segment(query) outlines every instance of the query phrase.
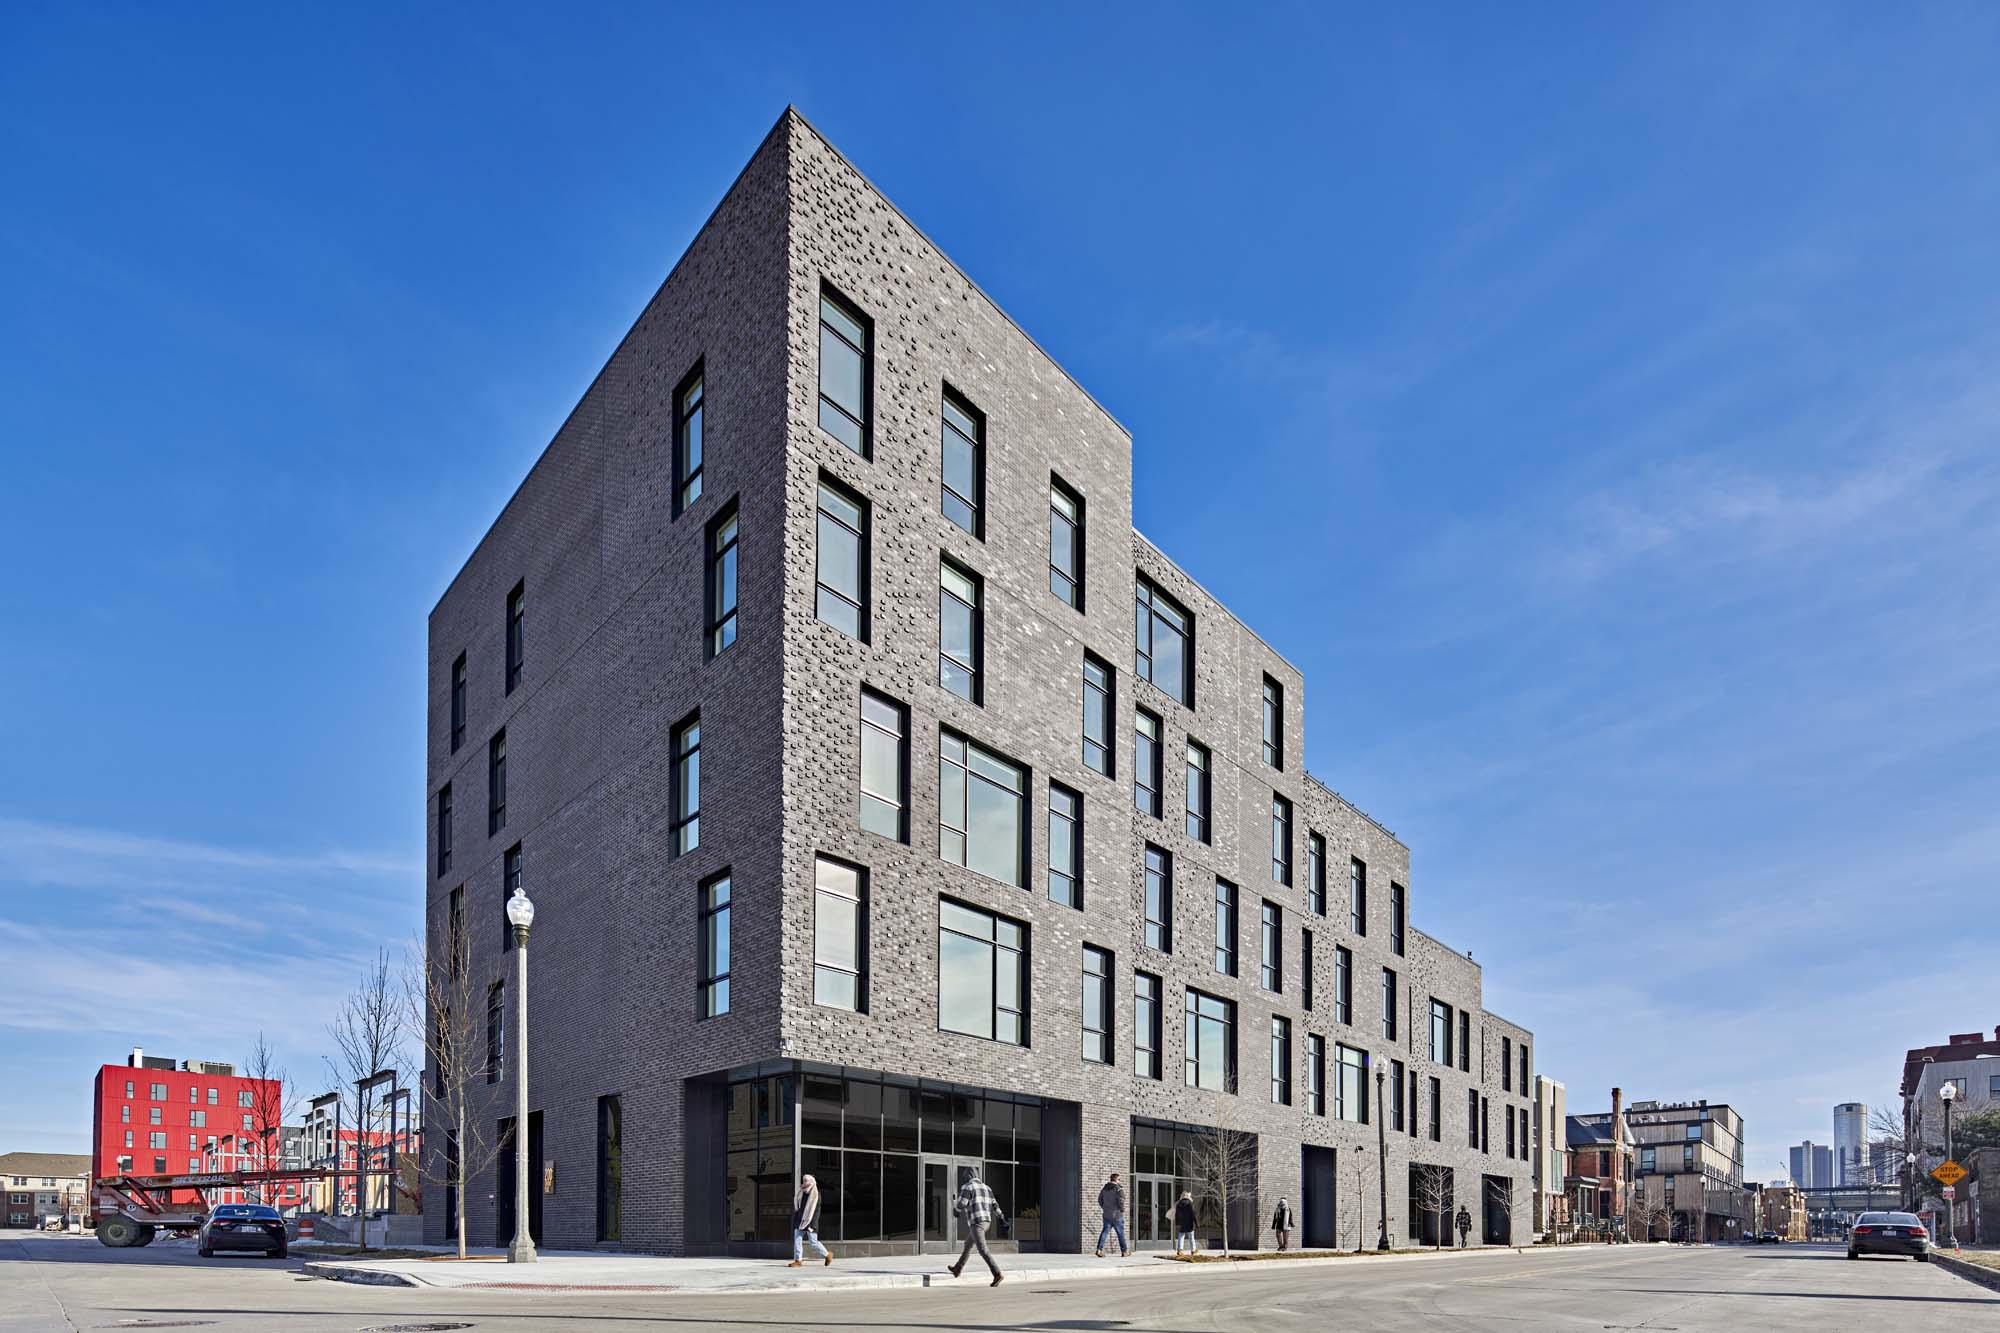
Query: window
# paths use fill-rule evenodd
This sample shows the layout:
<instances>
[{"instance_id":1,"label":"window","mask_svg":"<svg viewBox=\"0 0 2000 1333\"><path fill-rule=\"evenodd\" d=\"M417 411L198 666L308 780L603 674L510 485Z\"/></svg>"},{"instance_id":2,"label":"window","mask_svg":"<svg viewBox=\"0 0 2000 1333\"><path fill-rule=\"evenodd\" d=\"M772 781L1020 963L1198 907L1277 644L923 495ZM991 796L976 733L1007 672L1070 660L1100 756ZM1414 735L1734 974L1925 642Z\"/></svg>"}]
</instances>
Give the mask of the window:
<instances>
[{"instance_id":1,"label":"window","mask_svg":"<svg viewBox=\"0 0 2000 1333\"><path fill-rule=\"evenodd\" d=\"M1468 1089L1468 1148L1478 1150L1480 1146L1480 1096L1476 1089Z\"/></svg>"},{"instance_id":2,"label":"window","mask_svg":"<svg viewBox=\"0 0 2000 1333\"><path fill-rule=\"evenodd\" d=\"M1390 942L1392 952L1400 957L1405 951L1406 901L1406 891L1403 886L1392 881L1390 888L1391 892L1391 928Z\"/></svg>"},{"instance_id":3,"label":"window","mask_svg":"<svg viewBox=\"0 0 2000 1333\"><path fill-rule=\"evenodd\" d=\"M506 734L504 729L494 735L489 744L488 794L489 798L489 838L505 827L507 798L506 787Z\"/></svg>"},{"instance_id":4,"label":"window","mask_svg":"<svg viewBox=\"0 0 2000 1333\"><path fill-rule=\"evenodd\" d=\"M1308 911L1323 917L1326 913L1326 854L1325 841L1321 834L1309 830L1307 840L1307 875L1306 882Z\"/></svg>"},{"instance_id":5,"label":"window","mask_svg":"<svg viewBox=\"0 0 2000 1333\"><path fill-rule=\"evenodd\" d=\"M1064 603L1078 610L1083 610L1083 574L1084 508L1082 498L1057 478L1052 477L1050 492L1050 590Z\"/></svg>"},{"instance_id":6,"label":"window","mask_svg":"<svg viewBox=\"0 0 2000 1333\"><path fill-rule=\"evenodd\" d=\"M1326 1062L1324 1037L1315 1033L1307 1033L1306 1085L1306 1108L1309 1113L1322 1117L1326 1114L1325 1093Z\"/></svg>"},{"instance_id":7,"label":"window","mask_svg":"<svg viewBox=\"0 0 2000 1333\"><path fill-rule=\"evenodd\" d=\"M676 517L694 503L703 493L703 459L704 389L702 364L698 363L675 392L673 436L674 441L673 470L675 485L674 513Z\"/></svg>"},{"instance_id":8,"label":"window","mask_svg":"<svg viewBox=\"0 0 2000 1333\"><path fill-rule=\"evenodd\" d=\"M1462 1072L1470 1072L1470 1042L1469 1011L1460 1010L1458 1018L1458 1066Z\"/></svg>"},{"instance_id":9,"label":"window","mask_svg":"<svg viewBox=\"0 0 2000 1333\"><path fill-rule=\"evenodd\" d=\"M1500 1066L1501 1084L1503 1092L1511 1090L1512 1082L1511 1072L1512 1060L1512 1043L1510 1038L1503 1035L1501 1041L1501 1053Z\"/></svg>"},{"instance_id":10,"label":"window","mask_svg":"<svg viewBox=\"0 0 2000 1333\"><path fill-rule=\"evenodd\" d=\"M1161 817L1162 758L1160 741L1161 725L1159 717L1139 708L1135 713L1135 757L1134 790L1135 804L1140 811L1154 818Z\"/></svg>"},{"instance_id":11,"label":"window","mask_svg":"<svg viewBox=\"0 0 2000 1333\"><path fill-rule=\"evenodd\" d=\"M597 1102L597 1131L596 1234L599 1241L619 1241L622 1230L622 1111L620 1099L616 1094L598 1097Z\"/></svg>"},{"instance_id":12,"label":"window","mask_svg":"<svg viewBox=\"0 0 2000 1333\"><path fill-rule=\"evenodd\" d=\"M1650 1174L1656 1170L1656 1147L1642 1147L1641 1152L1640 1172ZM1600 1154L1601 1159L1605 1154Z\"/></svg>"},{"instance_id":13,"label":"window","mask_svg":"<svg viewBox=\"0 0 2000 1333\"><path fill-rule=\"evenodd\" d=\"M1435 1076L1429 1078L1428 1134L1431 1141L1442 1142L1442 1131L1441 1110L1442 1090L1441 1081Z\"/></svg>"},{"instance_id":14,"label":"window","mask_svg":"<svg viewBox=\"0 0 2000 1333\"><path fill-rule=\"evenodd\" d=\"M1516 1125L1512 1107L1503 1107L1506 1120L1505 1133L1505 1153L1510 1159L1516 1155L1515 1141L1516 1135Z\"/></svg>"},{"instance_id":15,"label":"window","mask_svg":"<svg viewBox=\"0 0 2000 1333\"><path fill-rule=\"evenodd\" d=\"M453 662L450 686L450 749L454 754L461 746L465 736L467 720L467 655L462 652Z\"/></svg>"},{"instance_id":16,"label":"window","mask_svg":"<svg viewBox=\"0 0 2000 1333\"><path fill-rule=\"evenodd\" d=\"M977 705L981 700L982 619L981 614L982 579L948 560L939 560L939 685Z\"/></svg>"},{"instance_id":17,"label":"window","mask_svg":"<svg viewBox=\"0 0 2000 1333\"><path fill-rule=\"evenodd\" d=\"M440 788L437 799L438 839L438 876L448 875L452 867L453 845L453 808L452 785L448 782Z\"/></svg>"},{"instance_id":18,"label":"window","mask_svg":"<svg viewBox=\"0 0 2000 1333\"><path fill-rule=\"evenodd\" d=\"M1214 958L1216 971L1232 976L1237 974L1236 951L1237 929L1237 889L1233 884L1218 878L1215 887L1214 936Z\"/></svg>"},{"instance_id":19,"label":"window","mask_svg":"<svg viewBox=\"0 0 2000 1333\"><path fill-rule=\"evenodd\" d=\"M1162 1045L1161 980L1157 975L1135 971L1134 1006L1134 1071L1137 1076L1156 1080L1162 1077L1161 1052Z\"/></svg>"},{"instance_id":20,"label":"window","mask_svg":"<svg viewBox=\"0 0 2000 1333\"><path fill-rule=\"evenodd\" d=\"M1291 837L1292 807L1288 799L1274 793L1272 801L1271 833L1272 853L1272 877L1274 882L1288 886L1292 883L1292 841Z\"/></svg>"},{"instance_id":21,"label":"window","mask_svg":"<svg viewBox=\"0 0 2000 1333\"><path fill-rule=\"evenodd\" d=\"M1335 1021L1344 1024L1352 1024L1352 986L1353 960L1351 951L1344 946L1335 945Z\"/></svg>"},{"instance_id":22,"label":"window","mask_svg":"<svg viewBox=\"0 0 2000 1333\"><path fill-rule=\"evenodd\" d=\"M1084 765L1109 778L1114 774L1114 758L1110 740L1111 722L1115 697L1115 684L1112 668L1086 652L1083 662L1082 683L1082 758Z\"/></svg>"},{"instance_id":23,"label":"window","mask_svg":"<svg viewBox=\"0 0 2000 1333\"><path fill-rule=\"evenodd\" d=\"M860 826L867 830L903 843L908 841L907 815L909 762L907 709L899 702L864 687L860 701Z\"/></svg>"},{"instance_id":24,"label":"window","mask_svg":"<svg viewBox=\"0 0 2000 1333\"><path fill-rule=\"evenodd\" d=\"M1382 1027L1384 1039L1392 1042L1398 1039L1398 976L1392 969L1384 968L1382 972L1381 992L1382 1006Z\"/></svg>"},{"instance_id":25,"label":"window","mask_svg":"<svg viewBox=\"0 0 2000 1333\"><path fill-rule=\"evenodd\" d=\"M1300 961L1301 965L1301 1002L1304 1009L1310 1011L1314 1004L1314 940L1312 932L1307 929L1301 929Z\"/></svg>"},{"instance_id":26,"label":"window","mask_svg":"<svg viewBox=\"0 0 2000 1333\"><path fill-rule=\"evenodd\" d=\"M148 1124L158 1125L163 1123L162 1110L159 1106L152 1106L148 1108Z\"/></svg>"},{"instance_id":27,"label":"window","mask_svg":"<svg viewBox=\"0 0 2000 1333\"><path fill-rule=\"evenodd\" d=\"M739 525L737 508L733 502L708 525L706 541L707 559L706 597L707 619L707 653L713 658L736 641L738 598L738 545Z\"/></svg>"},{"instance_id":28,"label":"window","mask_svg":"<svg viewBox=\"0 0 2000 1333\"><path fill-rule=\"evenodd\" d=\"M1144 853L1144 938L1146 947L1162 952L1172 952L1172 907L1173 885L1171 855L1164 850L1148 844Z\"/></svg>"},{"instance_id":29,"label":"window","mask_svg":"<svg viewBox=\"0 0 2000 1333\"><path fill-rule=\"evenodd\" d=\"M467 940L465 924L465 886L461 884L450 891L448 898L446 941L449 979L455 982L462 976L467 964Z\"/></svg>"},{"instance_id":30,"label":"window","mask_svg":"<svg viewBox=\"0 0 2000 1333\"><path fill-rule=\"evenodd\" d=\"M1026 996L1027 925L947 899L940 899L939 986L939 1025L942 1030L1018 1045L1027 1045Z\"/></svg>"},{"instance_id":31,"label":"window","mask_svg":"<svg viewBox=\"0 0 2000 1333\"><path fill-rule=\"evenodd\" d=\"M149 1147L156 1150L161 1150L167 1148L167 1135L165 1131L155 1131L149 1133Z\"/></svg>"},{"instance_id":32,"label":"window","mask_svg":"<svg viewBox=\"0 0 2000 1333\"><path fill-rule=\"evenodd\" d=\"M1350 922L1352 932L1359 937L1367 934L1367 866L1358 859L1350 859Z\"/></svg>"},{"instance_id":33,"label":"window","mask_svg":"<svg viewBox=\"0 0 2000 1333\"><path fill-rule=\"evenodd\" d=\"M982 517L985 470L985 417L947 387L942 400L941 417L942 462L941 511L946 518L974 537L983 537Z\"/></svg>"},{"instance_id":34,"label":"window","mask_svg":"<svg viewBox=\"0 0 2000 1333\"><path fill-rule=\"evenodd\" d=\"M1260 923L1260 981L1264 989L1274 992L1282 992L1282 909L1275 903L1265 900L1261 904Z\"/></svg>"},{"instance_id":35,"label":"window","mask_svg":"<svg viewBox=\"0 0 2000 1333\"><path fill-rule=\"evenodd\" d=\"M1271 1099L1275 1104L1290 1105L1292 1097L1291 1086L1291 1032L1289 1019L1278 1014L1272 1018L1271 1045Z\"/></svg>"},{"instance_id":36,"label":"window","mask_svg":"<svg viewBox=\"0 0 2000 1333\"><path fill-rule=\"evenodd\" d=\"M822 428L864 459L870 455L870 422L872 323L828 288L823 288L821 297L819 393L819 423Z\"/></svg>"},{"instance_id":37,"label":"window","mask_svg":"<svg viewBox=\"0 0 2000 1333\"><path fill-rule=\"evenodd\" d=\"M1335 1093L1337 1118L1356 1123L1369 1124L1368 1057L1367 1052L1341 1044L1336 1044L1336 1057L1338 1072Z\"/></svg>"},{"instance_id":38,"label":"window","mask_svg":"<svg viewBox=\"0 0 2000 1333\"><path fill-rule=\"evenodd\" d=\"M513 948L514 932L504 910L506 900L511 897L514 890L522 886L522 845L518 842L503 852L502 900L499 918L503 934L502 951Z\"/></svg>"},{"instance_id":39,"label":"window","mask_svg":"<svg viewBox=\"0 0 2000 1333\"><path fill-rule=\"evenodd\" d=\"M1527 1042L1522 1042L1519 1047L1518 1055L1519 1059L1519 1069L1517 1089L1524 1096L1532 1096L1532 1090L1529 1078L1529 1048Z\"/></svg>"},{"instance_id":40,"label":"window","mask_svg":"<svg viewBox=\"0 0 2000 1333\"><path fill-rule=\"evenodd\" d=\"M818 489L816 539L816 618L857 639L867 641L867 598L865 573L868 524L867 503L822 478Z\"/></svg>"},{"instance_id":41,"label":"window","mask_svg":"<svg viewBox=\"0 0 2000 1333\"><path fill-rule=\"evenodd\" d=\"M128 1129L123 1131L123 1146L129 1149L134 1147L134 1131Z\"/></svg>"},{"instance_id":42,"label":"window","mask_svg":"<svg viewBox=\"0 0 2000 1333\"><path fill-rule=\"evenodd\" d=\"M1702 1138L1702 1131L1699 1124L1691 1123L1685 1126L1685 1131L1684 1138L1691 1140L1698 1140Z\"/></svg>"},{"instance_id":43,"label":"window","mask_svg":"<svg viewBox=\"0 0 2000 1333\"><path fill-rule=\"evenodd\" d=\"M131 1098L135 1096L135 1082L132 1080L126 1080L124 1086L124 1097Z\"/></svg>"},{"instance_id":44,"label":"window","mask_svg":"<svg viewBox=\"0 0 2000 1333\"><path fill-rule=\"evenodd\" d=\"M731 968L731 878L726 870L703 882L698 891L698 909L700 952L699 989L701 1018L725 1015L730 1009L729 980Z\"/></svg>"},{"instance_id":45,"label":"window","mask_svg":"<svg viewBox=\"0 0 2000 1333\"><path fill-rule=\"evenodd\" d=\"M1235 1006L1232 1002L1189 988L1186 992L1185 1070L1187 1086L1234 1093L1236 1087Z\"/></svg>"},{"instance_id":46,"label":"window","mask_svg":"<svg viewBox=\"0 0 2000 1333\"><path fill-rule=\"evenodd\" d=\"M1262 756L1265 764L1277 770L1283 770L1283 738L1284 720L1283 687L1267 674L1263 679L1262 702Z\"/></svg>"},{"instance_id":47,"label":"window","mask_svg":"<svg viewBox=\"0 0 2000 1333\"><path fill-rule=\"evenodd\" d=\"M867 1005L865 978L866 946L866 872L859 867L824 857L815 857L814 940L814 1004L865 1012Z\"/></svg>"},{"instance_id":48,"label":"window","mask_svg":"<svg viewBox=\"0 0 2000 1333\"><path fill-rule=\"evenodd\" d=\"M1392 1060L1389 1081L1390 1106L1389 1108L1390 1120L1388 1128L1398 1131L1404 1131L1406 1124L1406 1101L1404 1091L1404 1064L1398 1060Z\"/></svg>"},{"instance_id":49,"label":"window","mask_svg":"<svg viewBox=\"0 0 2000 1333\"><path fill-rule=\"evenodd\" d=\"M1431 1022L1430 1031L1430 1058L1433 1062L1449 1066L1453 1063L1452 1044L1452 1012L1449 1005L1433 997L1430 1001Z\"/></svg>"},{"instance_id":50,"label":"window","mask_svg":"<svg viewBox=\"0 0 2000 1333\"><path fill-rule=\"evenodd\" d=\"M1113 957L1107 950L1084 944L1082 951L1082 1056L1085 1061L1110 1064L1112 1038L1111 987L1114 974Z\"/></svg>"},{"instance_id":51,"label":"window","mask_svg":"<svg viewBox=\"0 0 2000 1333\"><path fill-rule=\"evenodd\" d=\"M695 850L700 844L701 767L700 755L701 741L700 718L698 711L681 722L671 733L673 762L671 788L672 811L670 837L672 855L679 856Z\"/></svg>"},{"instance_id":52,"label":"window","mask_svg":"<svg viewBox=\"0 0 2000 1333\"><path fill-rule=\"evenodd\" d=\"M130 1118L131 1108L129 1104L120 1105L120 1119L121 1123L130 1123Z\"/></svg>"},{"instance_id":53,"label":"window","mask_svg":"<svg viewBox=\"0 0 2000 1333\"><path fill-rule=\"evenodd\" d=\"M189 1113L189 1124L193 1127L202 1128L206 1126L206 1112L202 1110L194 1110Z\"/></svg>"},{"instance_id":54,"label":"window","mask_svg":"<svg viewBox=\"0 0 2000 1333\"><path fill-rule=\"evenodd\" d=\"M1138 676L1183 704L1192 707L1191 652L1192 623L1186 611L1142 575L1136 579L1136 646L1135 669Z\"/></svg>"},{"instance_id":55,"label":"window","mask_svg":"<svg viewBox=\"0 0 2000 1333\"><path fill-rule=\"evenodd\" d=\"M1073 791L1051 781L1048 798L1048 895L1051 900L1072 908L1081 908L1080 882L1082 855L1081 797Z\"/></svg>"},{"instance_id":56,"label":"window","mask_svg":"<svg viewBox=\"0 0 2000 1333\"><path fill-rule=\"evenodd\" d=\"M1022 876L1026 823L1024 816L1025 773L1022 768L953 733L940 730L939 786L940 798L939 854L942 859L1016 887L1026 887Z\"/></svg>"},{"instance_id":57,"label":"window","mask_svg":"<svg viewBox=\"0 0 2000 1333\"><path fill-rule=\"evenodd\" d=\"M1210 774L1211 756L1207 748L1190 738L1186 742L1186 832L1189 837L1204 843L1210 841Z\"/></svg>"},{"instance_id":58,"label":"window","mask_svg":"<svg viewBox=\"0 0 2000 1333\"><path fill-rule=\"evenodd\" d=\"M505 689L510 695L521 681L524 668L525 592L524 582L516 584L508 596L506 606Z\"/></svg>"},{"instance_id":59,"label":"window","mask_svg":"<svg viewBox=\"0 0 2000 1333\"><path fill-rule=\"evenodd\" d=\"M505 986L503 980L489 985L486 1010L486 1083L493 1084L501 1081L504 1071L505 1024L504 1011Z\"/></svg>"}]
</instances>

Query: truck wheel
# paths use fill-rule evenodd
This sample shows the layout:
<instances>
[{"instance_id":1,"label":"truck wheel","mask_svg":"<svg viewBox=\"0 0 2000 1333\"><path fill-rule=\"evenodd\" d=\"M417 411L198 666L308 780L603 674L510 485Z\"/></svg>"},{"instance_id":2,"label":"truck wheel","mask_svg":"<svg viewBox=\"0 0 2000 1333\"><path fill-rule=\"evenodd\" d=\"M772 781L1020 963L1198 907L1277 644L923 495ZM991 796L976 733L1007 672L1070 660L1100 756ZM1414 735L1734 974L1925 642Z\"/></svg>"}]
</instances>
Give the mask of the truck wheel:
<instances>
[{"instance_id":1,"label":"truck wheel","mask_svg":"<svg viewBox=\"0 0 2000 1333\"><path fill-rule=\"evenodd\" d=\"M121 1215L114 1215L100 1221L95 1230L97 1237L104 1246L115 1248L123 1248L138 1244L141 1229L137 1223Z\"/></svg>"},{"instance_id":2,"label":"truck wheel","mask_svg":"<svg viewBox=\"0 0 2000 1333\"><path fill-rule=\"evenodd\" d=\"M139 1229L140 1233L138 1239L134 1243L141 1247L151 1244L155 1238L158 1230L152 1225L142 1225Z\"/></svg>"}]
</instances>

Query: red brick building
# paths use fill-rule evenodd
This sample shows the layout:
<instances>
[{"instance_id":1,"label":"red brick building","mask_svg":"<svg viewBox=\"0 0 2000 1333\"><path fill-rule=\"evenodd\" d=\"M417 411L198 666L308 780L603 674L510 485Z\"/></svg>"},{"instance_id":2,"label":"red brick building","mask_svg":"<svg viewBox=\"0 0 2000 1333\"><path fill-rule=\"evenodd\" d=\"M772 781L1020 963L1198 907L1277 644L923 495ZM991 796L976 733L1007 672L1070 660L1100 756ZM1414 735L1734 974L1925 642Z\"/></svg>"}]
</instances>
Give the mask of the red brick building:
<instances>
[{"instance_id":1,"label":"red brick building","mask_svg":"<svg viewBox=\"0 0 2000 1333\"><path fill-rule=\"evenodd\" d=\"M92 1176L123 1174L147 1175L274 1167L281 1163L283 1092L279 1082L239 1076L231 1064L147 1056L136 1047L125 1063L101 1065L93 1085ZM265 1201L280 1205L299 1202L298 1184L279 1186ZM212 1196L214 1201L242 1201L240 1192ZM174 1202L194 1202L191 1190L175 1193Z\"/></svg>"}]
</instances>

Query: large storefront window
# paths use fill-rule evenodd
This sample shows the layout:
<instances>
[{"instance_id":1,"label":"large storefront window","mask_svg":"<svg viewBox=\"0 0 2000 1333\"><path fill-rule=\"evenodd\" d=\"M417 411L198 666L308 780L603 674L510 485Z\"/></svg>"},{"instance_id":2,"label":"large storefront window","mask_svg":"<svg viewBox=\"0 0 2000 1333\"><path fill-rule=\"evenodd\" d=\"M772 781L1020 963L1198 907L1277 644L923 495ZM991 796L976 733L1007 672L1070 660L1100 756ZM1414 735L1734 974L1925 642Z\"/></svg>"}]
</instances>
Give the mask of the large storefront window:
<instances>
[{"instance_id":1,"label":"large storefront window","mask_svg":"<svg viewBox=\"0 0 2000 1333\"><path fill-rule=\"evenodd\" d=\"M1197 1211L1197 1236L1204 1247L1219 1246L1223 1235L1220 1205L1196 1179L1195 1163L1198 1144L1212 1136L1212 1131L1204 1127L1134 1118L1132 1122L1131 1188L1128 1193L1132 1244L1136 1247L1168 1247L1173 1243L1172 1219L1174 1203L1184 1190L1195 1196ZM1255 1190L1254 1175L1247 1189Z\"/></svg>"},{"instance_id":2,"label":"large storefront window","mask_svg":"<svg viewBox=\"0 0 2000 1333\"><path fill-rule=\"evenodd\" d=\"M794 1104L794 1076L786 1072L730 1083L727 1090L726 1113L728 1158L725 1188L727 1199L727 1239L731 1242L786 1241L790 1239Z\"/></svg>"}]
</instances>

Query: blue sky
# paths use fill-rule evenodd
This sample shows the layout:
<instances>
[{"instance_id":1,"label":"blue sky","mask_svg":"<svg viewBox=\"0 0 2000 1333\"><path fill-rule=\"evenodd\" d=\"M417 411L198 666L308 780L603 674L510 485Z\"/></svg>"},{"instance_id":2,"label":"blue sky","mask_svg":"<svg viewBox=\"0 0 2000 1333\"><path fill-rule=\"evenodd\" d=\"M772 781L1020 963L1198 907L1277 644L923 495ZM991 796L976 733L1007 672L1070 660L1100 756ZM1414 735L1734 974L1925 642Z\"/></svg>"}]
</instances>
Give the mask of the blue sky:
<instances>
[{"instance_id":1,"label":"blue sky","mask_svg":"<svg viewBox=\"0 0 2000 1333\"><path fill-rule=\"evenodd\" d=\"M1538 1031L1538 1063L1587 1111L1627 1094L1727 1098L1749 1119L1751 1175L1779 1176L1785 1143L1829 1139L1832 1102L1891 1094L1904 1047L2000 1022L2000 823L2000 313L2000 16L1985 6L1436 7L1414 16L1330 6L692 9L232 8L17 5L0 17L0 365L0 957L6 960L0 1148L83 1148L89 1067L137 1044L176 1055L241 1059L257 1025L198 999L217 977L271 1001L269 1024L294 1074L317 1083L326 1009L377 943L407 940L421 889L424 615L784 104L793 101L1134 432L1138 524L1305 671L1308 764L1411 843L1417 923L1486 963L1488 1005Z\"/></svg>"}]
</instances>

